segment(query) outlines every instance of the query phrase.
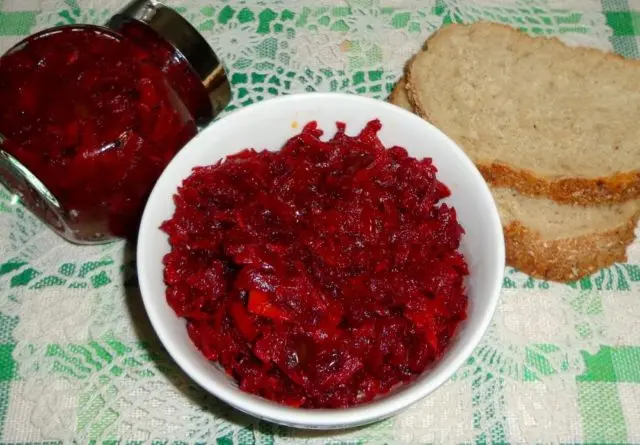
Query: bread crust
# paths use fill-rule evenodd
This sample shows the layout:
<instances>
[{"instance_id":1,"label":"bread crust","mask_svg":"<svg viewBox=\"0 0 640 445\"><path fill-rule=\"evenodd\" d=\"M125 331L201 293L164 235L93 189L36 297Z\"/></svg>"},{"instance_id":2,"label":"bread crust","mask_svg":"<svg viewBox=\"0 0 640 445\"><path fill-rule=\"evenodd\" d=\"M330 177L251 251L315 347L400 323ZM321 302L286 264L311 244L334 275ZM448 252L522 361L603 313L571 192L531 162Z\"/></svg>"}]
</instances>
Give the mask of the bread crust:
<instances>
[{"instance_id":1,"label":"bread crust","mask_svg":"<svg viewBox=\"0 0 640 445\"><path fill-rule=\"evenodd\" d=\"M504 227L504 232L506 248L506 260L508 264L525 273L537 278L562 282L574 281L591 274L614 263L627 261L626 248L634 239L634 233L640 214L640 210L625 224L609 231L572 238L556 240L543 240L537 232L529 229L517 221L510 223Z\"/></svg>"},{"instance_id":2,"label":"bread crust","mask_svg":"<svg viewBox=\"0 0 640 445\"><path fill-rule=\"evenodd\" d=\"M396 83L390 94L387 99L387 101L396 105L401 101L400 96L405 88L405 76L402 76Z\"/></svg>"},{"instance_id":3,"label":"bread crust","mask_svg":"<svg viewBox=\"0 0 640 445\"><path fill-rule=\"evenodd\" d=\"M628 172L622 172L610 176L594 178L584 178L568 177L564 178L540 176L529 170L518 168L500 162L486 163L477 162L477 166L487 182L495 186L510 187L525 195L535 197L546 197L561 203L573 203L583 205L593 205L623 202L632 199L640 198L640 169ZM405 81L405 86L408 98L416 114L431 122L427 104L423 102L419 96L415 83L416 76L414 71L416 55L408 66ZM507 25L485 22L479 22L473 25L450 24L440 29L427 40L424 51L428 51L429 45L435 44L438 40L446 38L448 33L454 31L457 27L472 26L478 26L509 29L510 31L519 33L519 31ZM636 64L640 69L640 60L626 59L617 53L604 53L607 58L626 61L625 63ZM592 53L604 54L600 50L589 48L575 48L585 54ZM557 37L537 37L556 41L564 45ZM461 144L464 149L464 141L456 141Z\"/></svg>"},{"instance_id":4,"label":"bread crust","mask_svg":"<svg viewBox=\"0 0 640 445\"><path fill-rule=\"evenodd\" d=\"M592 178L574 178L570 177L559 179L541 177L528 170L517 169L506 164L497 162L488 164L477 163L477 167L487 182L497 187L509 187L525 195L535 197L546 197L560 203L573 203L587 206L611 203L620 203L640 197L640 171L620 173L608 177Z\"/></svg>"},{"instance_id":5,"label":"bread crust","mask_svg":"<svg viewBox=\"0 0 640 445\"><path fill-rule=\"evenodd\" d=\"M406 97L406 82L407 74L409 67L412 63L417 54L414 54L405 64L403 68L403 74L400 78L396 83L390 94L386 100L393 104L412 111L412 105L409 101L408 108L402 105L409 100L404 100L402 96Z\"/></svg>"}]
</instances>

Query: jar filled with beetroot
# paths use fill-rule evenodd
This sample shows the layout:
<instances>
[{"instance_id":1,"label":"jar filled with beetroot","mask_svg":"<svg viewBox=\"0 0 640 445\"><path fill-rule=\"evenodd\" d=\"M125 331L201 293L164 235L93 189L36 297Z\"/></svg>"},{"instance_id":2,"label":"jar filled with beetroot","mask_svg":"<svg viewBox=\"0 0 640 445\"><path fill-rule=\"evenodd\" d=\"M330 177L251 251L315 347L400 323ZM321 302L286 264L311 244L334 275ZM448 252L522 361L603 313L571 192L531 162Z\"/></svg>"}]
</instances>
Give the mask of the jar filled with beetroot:
<instances>
[{"instance_id":1,"label":"jar filled with beetroot","mask_svg":"<svg viewBox=\"0 0 640 445\"><path fill-rule=\"evenodd\" d=\"M136 0L112 17L106 26L78 25L56 27L36 33L16 45L0 58L0 182L21 198L25 206L61 236L74 243L91 244L135 236L143 207L155 182L170 160L195 134L224 108L230 99L230 89L225 73L214 52L199 33L175 11L153 0Z\"/></svg>"}]
</instances>

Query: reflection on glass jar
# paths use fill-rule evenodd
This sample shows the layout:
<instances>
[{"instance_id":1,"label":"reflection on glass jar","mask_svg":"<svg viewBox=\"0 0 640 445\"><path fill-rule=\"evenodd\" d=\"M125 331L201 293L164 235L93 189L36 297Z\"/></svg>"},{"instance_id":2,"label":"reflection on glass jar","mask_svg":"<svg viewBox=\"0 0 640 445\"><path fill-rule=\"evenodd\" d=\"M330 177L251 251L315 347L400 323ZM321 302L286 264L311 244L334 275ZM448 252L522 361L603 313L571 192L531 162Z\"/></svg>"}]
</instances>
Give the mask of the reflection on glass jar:
<instances>
[{"instance_id":1,"label":"reflection on glass jar","mask_svg":"<svg viewBox=\"0 0 640 445\"><path fill-rule=\"evenodd\" d=\"M0 135L0 181L4 186L13 191L16 196L41 219L59 233L70 233L61 215L64 213L58 201L44 185L23 165L15 158L8 153L13 150L8 146L9 142Z\"/></svg>"}]
</instances>

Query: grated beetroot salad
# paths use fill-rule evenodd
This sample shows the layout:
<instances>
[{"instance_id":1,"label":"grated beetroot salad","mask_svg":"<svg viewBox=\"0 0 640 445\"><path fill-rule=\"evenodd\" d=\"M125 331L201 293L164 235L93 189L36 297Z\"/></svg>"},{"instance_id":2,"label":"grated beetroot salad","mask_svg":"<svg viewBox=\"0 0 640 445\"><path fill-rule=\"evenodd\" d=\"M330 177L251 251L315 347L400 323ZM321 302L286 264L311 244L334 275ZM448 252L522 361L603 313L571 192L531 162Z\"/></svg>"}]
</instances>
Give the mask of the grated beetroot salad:
<instances>
[{"instance_id":1,"label":"grated beetroot salad","mask_svg":"<svg viewBox=\"0 0 640 445\"><path fill-rule=\"evenodd\" d=\"M382 124L374 119L355 137L346 136L344 124L339 123L336 135L327 143L320 140L322 132L313 121L278 152L245 150L214 165L196 168L175 195L176 214L161 227L169 236L171 251L164 258L168 302L178 316L186 318L189 337L208 359L220 363L241 389L286 405L309 408L338 408L364 403L402 383L414 379L443 354L459 323L466 318L467 299L463 283L468 266L458 249L463 232L453 208L438 202L450 194L448 188L436 179L436 168L430 159L415 160L402 147L385 148L376 135Z\"/></svg>"}]
</instances>

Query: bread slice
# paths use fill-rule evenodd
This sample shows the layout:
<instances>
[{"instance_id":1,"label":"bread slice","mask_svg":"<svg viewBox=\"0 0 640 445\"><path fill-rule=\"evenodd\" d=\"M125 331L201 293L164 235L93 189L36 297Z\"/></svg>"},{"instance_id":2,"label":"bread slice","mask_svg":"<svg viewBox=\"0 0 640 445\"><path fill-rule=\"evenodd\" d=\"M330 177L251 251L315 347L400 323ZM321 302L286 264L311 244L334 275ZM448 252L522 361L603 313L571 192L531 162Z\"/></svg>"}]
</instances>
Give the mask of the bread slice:
<instances>
[{"instance_id":1,"label":"bread slice","mask_svg":"<svg viewBox=\"0 0 640 445\"><path fill-rule=\"evenodd\" d=\"M558 281L567 281L576 280L614 263L626 261L626 248L634 239L634 233L640 214L640 200L594 206L584 206L576 204L562 204L546 198L524 196L515 190L499 187L492 187L492 192L500 213L505 238L507 263L512 266L534 277Z\"/></svg>"},{"instance_id":2,"label":"bread slice","mask_svg":"<svg viewBox=\"0 0 640 445\"><path fill-rule=\"evenodd\" d=\"M594 206L586 206L571 204L562 204L546 198L534 198L523 195L516 190L489 185L500 213L505 236L507 263L512 266L530 275L540 278L558 281L569 281L578 279L617 262L626 261L626 248L634 239L634 233L640 214L640 200ZM413 112L406 93L404 78L396 84L388 100L392 103Z\"/></svg>"},{"instance_id":3,"label":"bread slice","mask_svg":"<svg viewBox=\"0 0 640 445\"><path fill-rule=\"evenodd\" d=\"M531 37L507 26L490 23L478 23L470 25L448 25L427 40L427 50L416 55L409 67L406 80L409 99L418 114L430 121L459 143L474 161L488 182L498 186L512 187L529 196L547 196L559 202L590 204L626 201L640 196L640 61L626 60L620 56L592 49L568 47L555 38Z\"/></svg>"}]
</instances>

